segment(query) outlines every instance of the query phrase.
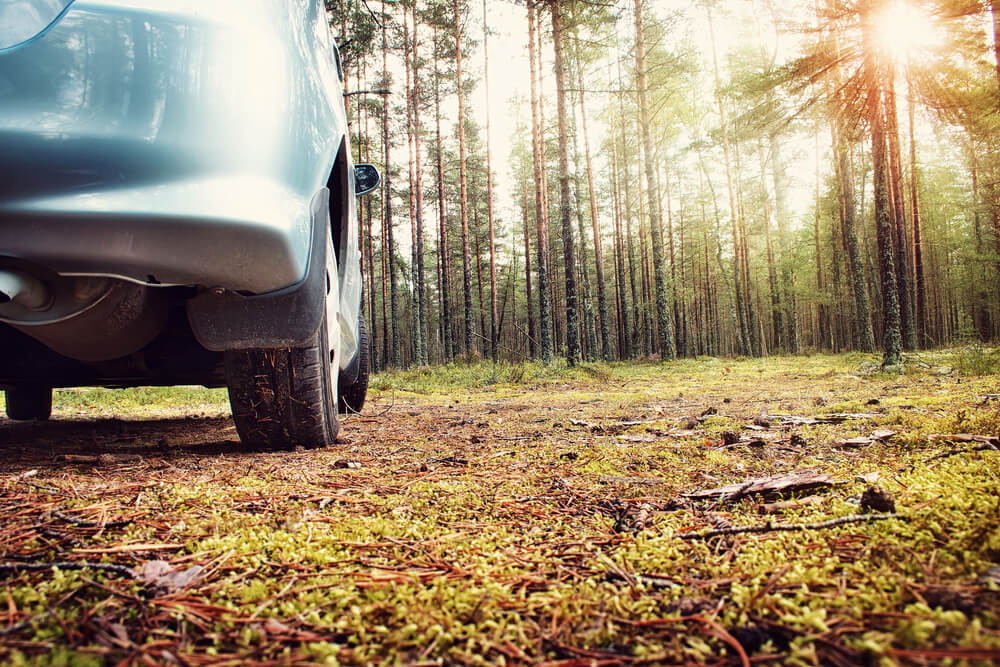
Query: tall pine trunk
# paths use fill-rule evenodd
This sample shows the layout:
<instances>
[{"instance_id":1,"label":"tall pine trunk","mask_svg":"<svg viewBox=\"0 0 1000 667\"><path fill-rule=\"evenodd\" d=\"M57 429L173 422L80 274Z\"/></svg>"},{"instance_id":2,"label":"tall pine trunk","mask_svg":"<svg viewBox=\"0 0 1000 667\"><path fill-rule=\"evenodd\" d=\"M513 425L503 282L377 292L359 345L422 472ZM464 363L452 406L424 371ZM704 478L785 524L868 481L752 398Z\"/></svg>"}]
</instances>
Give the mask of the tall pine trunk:
<instances>
[{"instance_id":1,"label":"tall pine trunk","mask_svg":"<svg viewBox=\"0 0 1000 667\"><path fill-rule=\"evenodd\" d=\"M398 331L399 309L396 279L395 256L395 246L393 238L393 231L391 197L391 169L390 154L391 144L389 130L389 111L388 98L383 105L382 122L385 168L384 204L385 208L385 234L383 246L383 252L388 254L389 289L391 330L390 338L391 362L393 366L400 366L400 348ZM383 65L384 78L388 82L389 76L387 61L388 47L386 25L382 25ZM384 0L381 8L385 11L385 4Z\"/></svg>"},{"instance_id":2,"label":"tall pine trunk","mask_svg":"<svg viewBox=\"0 0 1000 667\"><path fill-rule=\"evenodd\" d=\"M550 308L550 290L547 257L548 256L547 215L544 203L544 188L539 107L537 84L537 58L536 47L537 13L534 3L529 2L528 9L529 37L529 58L531 83L532 137L535 204L535 219L536 223L538 264L537 270L539 302L539 335L542 361L546 364L552 363L554 356L552 332L552 318Z\"/></svg>"},{"instance_id":3,"label":"tall pine trunk","mask_svg":"<svg viewBox=\"0 0 1000 667\"><path fill-rule=\"evenodd\" d=\"M453 358L455 354L455 343L451 325L452 314L450 301L449 258L448 236L445 212L444 196L443 153L444 149L441 130L440 87L440 75L438 68L437 44L435 44L434 65L435 120L436 126L436 164L439 234L438 245L439 263L441 278L441 288L442 317L441 326L445 361Z\"/></svg>"},{"instance_id":4,"label":"tall pine trunk","mask_svg":"<svg viewBox=\"0 0 1000 667\"><path fill-rule=\"evenodd\" d=\"M474 328L471 265L471 255L469 239L466 148L465 143L465 100L462 70L461 16L459 0L453 2L457 99L458 103L458 119L457 126L459 146L459 165L461 234L463 265L464 327L463 352L470 357L473 353L473 334Z\"/></svg>"},{"instance_id":5,"label":"tall pine trunk","mask_svg":"<svg viewBox=\"0 0 1000 667\"><path fill-rule=\"evenodd\" d=\"M655 288L655 306L659 335L658 353L663 360L676 359L676 351L670 307L668 303L666 279L663 266L664 256L659 211L657 204L657 187L655 175L655 160L650 128L650 118L646 74L645 51L645 41L642 23L642 0L634 0L635 42L635 60L639 105L639 115L641 134L645 157L644 165L647 186L648 210L652 244L652 259Z\"/></svg>"},{"instance_id":6,"label":"tall pine trunk","mask_svg":"<svg viewBox=\"0 0 1000 667\"><path fill-rule=\"evenodd\" d=\"M911 96L908 105L910 164L910 192L911 220L914 249L914 260L913 264L915 291L917 345L922 348L929 347L930 343L927 330L927 305L923 255L923 245L921 223L917 165L914 126L914 104Z\"/></svg>"},{"instance_id":7,"label":"tall pine trunk","mask_svg":"<svg viewBox=\"0 0 1000 667\"><path fill-rule=\"evenodd\" d=\"M421 259L418 253L419 249L417 231L415 158L415 133L414 110L416 94L411 59L415 41L411 45L408 18L405 11L403 18L404 39L403 51L406 86L409 203L411 235L411 267L410 276L412 287L411 323L413 344L412 359L416 364L420 364L421 350L424 345L421 318L419 267Z\"/></svg>"},{"instance_id":8,"label":"tall pine trunk","mask_svg":"<svg viewBox=\"0 0 1000 667\"><path fill-rule=\"evenodd\" d=\"M578 40L574 40L579 104L581 123L581 130L583 135L589 206L593 238L598 296L598 312L600 332L601 358L606 361L611 360L611 352L608 309L603 261L602 239L600 234L598 212L594 183L592 159L585 104L583 77L583 65Z\"/></svg>"},{"instance_id":9,"label":"tall pine trunk","mask_svg":"<svg viewBox=\"0 0 1000 667\"><path fill-rule=\"evenodd\" d=\"M912 302L912 287L910 265L907 249L907 228L902 183L901 154L895 88L895 68L890 66L887 76L887 83L884 93L886 124L885 128L888 152L888 172L891 200L894 246L894 263L896 270L900 312L902 342L905 350L916 350L917 341Z\"/></svg>"},{"instance_id":10,"label":"tall pine trunk","mask_svg":"<svg viewBox=\"0 0 1000 667\"><path fill-rule=\"evenodd\" d=\"M495 361L497 360L498 328L496 258L496 242L493 203L492 157L491 142L489 88L488 35L487 20L487 0L483 0L483 41L485 98L486 106L485 110L486 118L485 130L486 152L487 189L487 202L489 245L490 283L490 333L489 356Z\"/></svg>"},{"instance_id":11,"label":"tall pine trunk","mask_svg":"<svg viewBox=\"0 0 1000 667\"><path fill-rule=\"evenodd\" d=\"M733 292L735 301L734 306L738 320L737 335L741 354L749 356L752 352L744 300L742 256L742 246L739 234L739 222L734 189L731 150L719 71L713 18L710 7L706 7L712 52L715 95L720 121L731 220L734 258L733 275Z\"/></svg>"},{"instance_id":12,"label":"tall pine trunk","mask_svg":"<svg viewBox=\"0 0 1000 667\"><path fill-rule=\"evenodd\" d=\"M896 367L902 362L899 298L894 261L893 234L893 222L891 218L885 119L885 108L882 86L884 71L877 60L875 42L873 0L864 0L862 11L862 26L865 54L863 72L868 94L868 118L871 135L874 190L874 204L879 272L881 283L883 310L883 367Z\"/></svg>"},{"instance_id":13,"label":"tall pine trunk","mask_svg":"<svg viewBox=\"0 0 1000 667\"><path fill-rule=\"evenodd\" d=\"M580 360L579 328L575 273L576 269L572 223L573 210L570 195L567 112L563 48L561 0L550 0L554 53L554 67L557 95L557 103L560 215L564 263L566 330L566 357L568 365L573 365Z\"/></svg>"},{"instance_id":14,"label":"tall pine trunk","mask_svg":"<svg viewBox=\"0 0 1000 667\"><path fill-rule=\"evenodd\" d=\"M522 222L525 258L526 309L528 333L529 356L534 359L538 353L537 336L535 322L532 287L531 266L531 253L529 227L530 218L528 196L528 186L526 182L522 187Z\"/></svg>"}]
</instances>

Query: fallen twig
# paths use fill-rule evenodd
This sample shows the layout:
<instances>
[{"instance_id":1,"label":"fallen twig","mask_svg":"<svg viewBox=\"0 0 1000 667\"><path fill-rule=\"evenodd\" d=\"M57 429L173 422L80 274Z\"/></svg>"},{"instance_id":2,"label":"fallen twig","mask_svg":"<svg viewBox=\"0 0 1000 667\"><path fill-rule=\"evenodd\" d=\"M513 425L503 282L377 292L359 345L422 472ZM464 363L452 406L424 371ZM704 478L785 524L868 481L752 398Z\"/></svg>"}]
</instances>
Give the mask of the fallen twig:
<instances>
[{"instance_id":1,"label":"fallen twig","mask_svg":"<svg viewBox=\"0 0 1000 667\"><path fill-rule=\"evenodd\" d=\"M96 522L82 519L68 515L56 510L51 511L52 516L66 522L80 527L91 528L120 528L134 523L134 520L130 519L110 522Z\"/></svg>"},{"instance_id":2,"label":"fallen twig","mask_svg":"<svg viewBox=\"0 0 1000 667\"><path fill-rule=\"evenodd\" d=\"M136 574L131 568L121 565L80 561L55 561L53 562L18 563L0 563L0 574L7 573L15 573L23 571L42 571L54 568L62 570L77 570L90 569L114 573L132 579L136 578Z\"/></svg>"},{"instance_id":3,"label":"fallen twig","mask_svg":"<svg viewBox=\"0 0 1000 667\"><path fill-rule=\"evenodd\" d=\"M819 530L847 524L890 519L896 519L907 520L904 516L894 513L889 514L855 514L815 523L795 524L773 524L769 522L763 525L743 526L710 530L694 533L684 533L677 535L681 539L689 540L698 539L708 539L714 537L750 533L759 533L787 531Z\"/></svg>"},{"instance_id":4,"label":"fallen twig","mask_svg":"<svg viewBox=\"0 0 1000 667\"><path fill-rule=\"evenodd\" d=\"M751 495L771 496L775 494L829 487L841 482L824 473L819 473L814 470L804 469L785 474L775 475L768 477L751 479L717 488L686 493L681 495L686 498L701 500L717 500L725 502L734 502Z\"/></svg>"},{"instance_id":5,"label":"fallen twig","mask_svg":"<svg viewBox=\"0 0 1000 667\"><path fill-rule=\"evenodd\" d=\"M932 434L928 436L928 440L935 441L940 440L954 442L979 442L990 446L986 448L996 449L1000 449L1000 436L989 436L966 434Z\"/></svg>"},{"instance_id":6,"label":"fallen twig","mask_svg":"<svg viewBox=\"0 0 1000 667\"><path fill-rule=\"evenodd\" d=\"M970 448L959 448L946 451L933 456L925 460L925 463L949 457L957 454L970 453L980 451L997 451L998 447L990 443L985 443L978 446Z\"/></svg>"}]
</instances>

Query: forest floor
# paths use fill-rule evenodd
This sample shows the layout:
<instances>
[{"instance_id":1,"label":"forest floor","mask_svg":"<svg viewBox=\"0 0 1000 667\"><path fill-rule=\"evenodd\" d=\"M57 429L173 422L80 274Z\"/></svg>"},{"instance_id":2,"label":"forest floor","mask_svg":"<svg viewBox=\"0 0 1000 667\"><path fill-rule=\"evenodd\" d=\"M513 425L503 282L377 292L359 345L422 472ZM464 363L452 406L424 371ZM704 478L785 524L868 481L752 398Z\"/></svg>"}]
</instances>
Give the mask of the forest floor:
<instances>
[{"instance_id":1,"label":"forest floor","mask_svg":"<svg viewBox=\"0 0 1000 667\"><path fill-rule=\"evenodd\" d=\"M883 374L873 356L849 355L556 367L460 365L377 375L364 413L345 419L337 447L259 454L240 447L223 392L191 389L59 391L53 422L0 424L0 662L7 664L152 664L337 663L618 665L633 664L996 664L1000 659L1000 360L995 350L970 348L909 356L903 373Z\"/></svg>"}]
</instances>

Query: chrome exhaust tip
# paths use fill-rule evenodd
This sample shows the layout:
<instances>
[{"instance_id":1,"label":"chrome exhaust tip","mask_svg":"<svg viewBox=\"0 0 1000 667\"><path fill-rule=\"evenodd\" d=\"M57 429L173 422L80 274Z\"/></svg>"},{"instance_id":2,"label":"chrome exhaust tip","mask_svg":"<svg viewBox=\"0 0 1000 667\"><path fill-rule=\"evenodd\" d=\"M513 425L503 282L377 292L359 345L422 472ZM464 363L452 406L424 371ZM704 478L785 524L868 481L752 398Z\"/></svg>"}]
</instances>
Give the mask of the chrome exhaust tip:
<instances>
[{"instance_id":1,"label":"chrome exhaust tip","mask_svg":"<svg viewBox=\"0 0 1000 667\"><path fill-rule=\"evenodd\" d=\"M12 302L34 311L41 311L47 309L52 303L52 296L46 285L39 280L23 272L6 269L0 271L0 305Z\"/></svg>"}]
</instances>

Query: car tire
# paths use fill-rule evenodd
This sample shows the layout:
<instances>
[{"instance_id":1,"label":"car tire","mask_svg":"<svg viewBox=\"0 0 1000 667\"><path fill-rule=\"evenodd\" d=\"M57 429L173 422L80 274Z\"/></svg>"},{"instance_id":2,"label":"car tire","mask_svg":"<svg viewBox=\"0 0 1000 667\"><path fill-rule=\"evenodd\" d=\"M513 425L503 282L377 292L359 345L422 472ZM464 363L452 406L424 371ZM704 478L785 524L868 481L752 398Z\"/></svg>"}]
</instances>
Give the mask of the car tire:
<instances>
[{"instance_id":1,"label":"car tire","mask_svg":"<svg viewBox=\"0 0 1000 667\"><path fill-rule=\"evenodd\" d=\"M52 388L47 386L33 385L24 385L5 389L6 415L13 420L29 420L44 421L50 417L52 404Z\"/></svg>"},{"instance_id":2,"label":"car tire","mask_svg":"<svg viewBox=\"0 0 1000 667\"><path fill-rule=\"evenodd\" d=\"M336 260L328 232L326 241L327 307L318 330L304 345L290 348L234 350L225 352L225 369L233 418L242 444L255 449L291 449L297 447L318 448L334 444L339 430L337 407L338 403L339 331L337 320L340 296Z\"/></svg>"},{"instance_id":3,"label":"car tire","mask_svg":"<svg viewBox=\"0 0 1000 667\"><path fill-rule=\"evenodd\" d=\"M364 318L359 316L358 325L358 374L356 379L351 385L341 388L338 404L340 414L360 413L364 405L370 376L370 341Z\"/></svg>"}]
</instances>

